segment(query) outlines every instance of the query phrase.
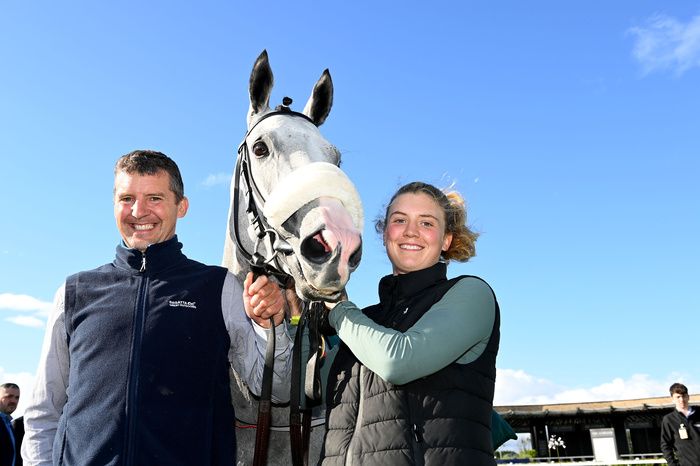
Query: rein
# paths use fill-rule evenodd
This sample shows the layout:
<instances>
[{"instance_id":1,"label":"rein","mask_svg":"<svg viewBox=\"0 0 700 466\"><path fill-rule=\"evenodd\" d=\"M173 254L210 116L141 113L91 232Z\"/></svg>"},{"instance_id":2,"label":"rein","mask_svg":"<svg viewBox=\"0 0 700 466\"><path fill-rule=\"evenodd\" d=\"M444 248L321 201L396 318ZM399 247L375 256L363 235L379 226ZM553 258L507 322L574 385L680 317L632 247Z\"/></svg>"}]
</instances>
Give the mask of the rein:
<instances>
[{"instance_id":1,"label":"rein","mask_svg":"<svg viewBox=\"0 0 700 466\"><path fill-rule=\"evenodd\" d=\"M255 278L262 274L274 276L283 285L290 279L278 257L280 253L287 255L292 253L290 246L268 223L261 213L266 200L260 191L250 170L250 157L246 140L253 130L264 120L273 116L300 117L316 125L308 116L290 109L291 99L285 97L283 106L278 106L275 110L262 116L247 132L238 148L238 156L235 169L233 209L234 223L233 227L237 251L249 264ZM295 337L293 352L292 386L290 388L290 443L292 451L292 465L299 466L307 464L311 425L311 409L307 407L301 410L301 343L305 328L308 324L310 344L304 391L307 405L321 399L320 366L319 361L323 349L319 320L322 313L323 304L319 302L304 302L302 313ZM270 317L270 332L268 336L261 392L258 409L258 416L253 464L257 466L266 465L271 425L271 400L275 345L275 323ZM241 180L245 185L246 213L250 225L254 226L256 237L252 252L248 251L242 243L238 222L241 187ZM266 242L267 255L261 254L261 246Z\"/></svg>"}]
</instances>

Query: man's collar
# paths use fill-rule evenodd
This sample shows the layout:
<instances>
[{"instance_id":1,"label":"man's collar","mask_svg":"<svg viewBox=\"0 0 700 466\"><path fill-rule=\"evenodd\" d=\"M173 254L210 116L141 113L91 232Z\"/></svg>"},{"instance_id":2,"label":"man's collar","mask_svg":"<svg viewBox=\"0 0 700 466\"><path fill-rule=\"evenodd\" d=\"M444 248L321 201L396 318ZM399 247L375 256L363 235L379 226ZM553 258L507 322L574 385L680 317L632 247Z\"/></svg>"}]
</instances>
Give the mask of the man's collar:
<instances>
[{"instance_id":1,"label":"man's collar","mask_svg":"<svg viewBox=\"0 0 700 466\"><path fill-rule=\"evenodd\" d=\"M181 253L182 245L178 240L177 236L168 240L148 246L144 252L126 247L123 242L117 246L116 253L115 265L121 268L129 269L137 273L141 272L151 275L169 268L187 258Z\"/></svg>"}]
</instances>

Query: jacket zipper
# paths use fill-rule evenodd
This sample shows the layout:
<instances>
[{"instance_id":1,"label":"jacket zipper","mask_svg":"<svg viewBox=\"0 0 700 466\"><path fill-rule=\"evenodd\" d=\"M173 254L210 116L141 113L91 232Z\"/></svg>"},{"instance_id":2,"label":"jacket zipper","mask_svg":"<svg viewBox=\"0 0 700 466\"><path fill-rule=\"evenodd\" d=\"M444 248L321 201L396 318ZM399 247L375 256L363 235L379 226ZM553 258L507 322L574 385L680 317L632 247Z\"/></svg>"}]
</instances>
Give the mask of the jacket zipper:
<instances>
[{"instance_id":1,"label":"jacket zipper","mask_svg":"<svg viewBox=\"0 0 700 466\"><path fill-rule=\"evenodd\" d=\"M404 391L409 412L409 421L411 428L411 441L413 453L414 465L421 466L425 464L424 460L423 433L423 427L416 422L414 415L414 410L411 401L410 396Z\"/></svg>"},{"instance_id":2,"label":"jacket zipper","mask_svg":"<svg viewBox=\"0 0 700 466\"><path fill-rule=\"evenodd\" d=\"M358 389L359 393L358 412L355 426L346 453L345 466L352 466L353 463L352 458L352 450L360 428L361 428L363 421L364 388L364 379L366 368L364 365L360 365L359 380L358 378L359 384Z\"/></svg>"},{"instance_id":3,"label":"jacket zipper","mask_svg":"<svg viewBox=\"0 0 700 466\"><path fill-rule=\"evenodd\" d=\"M129 372L129 385L127 389L126 411L127 425L126 440L124 456L126 458L125 465L131 465L135 464L136 423L138 418L138 401L139 395L138 391L140 368L140 357L146 313L146 292L148 288L149 280L148 276L142 275L137 294L136 310L135 310L130 371ZM146 267L146 257L145 252L142 255L142 263L140 273L145 273Z\"/></svg>"}]
</instances>

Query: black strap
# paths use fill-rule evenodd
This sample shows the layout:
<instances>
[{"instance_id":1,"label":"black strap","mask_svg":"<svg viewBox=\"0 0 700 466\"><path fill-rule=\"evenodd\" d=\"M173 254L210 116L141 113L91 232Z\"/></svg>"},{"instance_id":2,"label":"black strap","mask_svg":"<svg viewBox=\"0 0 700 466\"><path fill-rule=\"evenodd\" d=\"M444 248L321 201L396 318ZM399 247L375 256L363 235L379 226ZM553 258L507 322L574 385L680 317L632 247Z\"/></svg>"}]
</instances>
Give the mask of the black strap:
<instances>
[{"instance_id":1,"label":"black strap","mask_svg":"<svg viewBox=\"0 0 700 466\"><path fill-rule=\"evenodd\" d=\"M270 317L270 327L267 342L265 360L260 399L258 405L258 417L256 433L256 440L253 463L256 466L263 466L267 464L267 458L271 421L271 407L272 385L275 351L275 341L276 337L274 319ZM251 269L254 275L254 279L265 271L258 266L252 264Z\"/></svg>"},{"instance_id":2,"label":"black strap","mask_svg":"<svg viewBox=\"0 0 700 466\"><path fill-rule=\"evenodd\" d=\"M323 316L324 306L322 302L314 302L310 305L309 328L309 357L306 365L305 380L305 393L307 398L314 402L320 402L321 398L321 384L320 369L324 343L320 332L321 326L321 320Z\"/></svg>"},{"instance_id":3,"label":"black strap","mask_svg":"<svg viewBox=\"0 0 700 466\"><path fill-rule=\"evenodd\" d=\"M308 313L303 309L297 326L292 357L292 367L290 393L290 416L289 420L290 428L290 444L293 466L302 466L304 463L304 454L303 431L301 403L301 362L302 342L305 331L306 322ZM304 303L305 308L308 303Z\"/></svg>"},{"instance_id":4,"label":"black strap","mask_svg":"<svg viewBox=\"0 0 700 466\"><path fill-rule=\"evenodd\" d=\"M290 442L293 466L306 466L308 462L312 416L312 407L319 405L321 401L321 381L320 370L323 346L323 342L320 332L320 323L323 317L324 303L316 302L305 302L298 325L293 353L291 390L290 395ZM301 389L302 381L302 349L304 337L309 342L308 355L304 364L304 390Z\"/></svg>"},{"instance_id":5,"label":"black strap","mask_svg":"<svg viewBox=\"0 0 700 466\"><path fill-rule=\"evenodd\" d=\"M240 191L241 165L243 157L239 155L235 166L234 179L233 207L234 211L233 213L234 220L233 225L234 233L234 237L238 251L248 262L252 262L252 254L247 251L241 242L238 222L239 214L238 210Z\"/></svg>"},{"instance_id":6,"label":"black strap","mask_svg":"<svg viewBox=\"0 0 700 466\"><path fill-rule=\"evenodd\" d=\"M239 254L254 267L259 266L268 275L273 275L281 283L286 283L288 276L280 265L275 244L276 239L280 239L279 234L275 235L260 212L259 202L264 207L265 199L260 192L250 171L250 161L245 138L240 147L234 173L233 210L233 230L236 248ZM271 250L268 258L262 256L257 249L257 242L253 252L248 251L242 243L239 224L241 214L239 210L241 190L241 179L245 185L246 208L245 212L250 224L256 231L256 241L261 241L267 236Z\"/></svg>"},{"instance_id":7,"label":"black strap","mask_svg":"<svg viewBox=\"0 0 700 466\"><path fill-rule=\"evenodd\" d=\"M310 441L311 424L312 414L312 409L307 408L302 411L303 416L302 425L303 423L302 430L303 436L302 440L303 452L303 466L308 466L308 457Z\"/></svg>"},{"instance_id":8,"label":"black strap","mask_svg":"<svg viewBox=\"0 0 700 466\"><path fill-rule=\"evenodd\" d=\"M268 336L261 394L258 407L258 418L256 434L256 441L253 464L256 466L263 466L267 464L267 458L271 421L271 396L275 346L275 326L272 318L270 318L270 333Z\"/></svg>"},{"instance_id":9,"label":"black strap","mask_svg":"<svg viewBox=\"0 0 700 466\"><path fill-rule=\"evenodd\" d=\"M249 155L246 140L253 129L264 120L275 115L283 115L303 118L315 125L312 119L302 113L292 111L288 106L279 106L275 110L260 117L257 121L247 132L238 150L238 157L235 170L233 210L234 224L234 235L238 252L250 263L254 276L265 273L285 278L282 282L286 281L286 275L279 268L272 265L272 260L276 260L276 252L271 250L272 257L268 260L260 255L257 249L250 253L244 247L241 240L238 223L239 213L240 180L242 176L246 184L247 203L246 210L250 223L254 227L260 241L268 234L264 217L259 214L256 196L264 206L265 199L260 192L250 171L249 162ZM267 457L271 419L271 401L275 346L275 330L274 321L270 317L270 333L268 337L261 392L259 403L255 450L253 464L257 466L264 466L267 462ZM290 426L290 436L293 430ZM308 441L305 449L308 451Z\"/></svg>"}]
</instances>

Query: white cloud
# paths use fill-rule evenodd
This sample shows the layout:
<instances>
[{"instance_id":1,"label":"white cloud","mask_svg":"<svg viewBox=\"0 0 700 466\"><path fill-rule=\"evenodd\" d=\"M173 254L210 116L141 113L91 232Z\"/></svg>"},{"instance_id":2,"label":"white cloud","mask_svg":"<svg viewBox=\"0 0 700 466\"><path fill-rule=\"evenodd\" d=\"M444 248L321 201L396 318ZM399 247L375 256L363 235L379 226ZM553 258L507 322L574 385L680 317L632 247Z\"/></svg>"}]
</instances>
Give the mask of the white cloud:
<instances>
[{"instance_id":1,"label":"white cloud","mask_svg":"<svg viewBox=\"0 0 700 466\"><path fill-rule=\"evenodd\" d=\"M494 399L494 405L501 405L538 404L543 403L537 400L552 396L557 393L565 390L565 387L557 385L550 381L542 378L538 378L522 370L502 369L498 369L496 388Z\"/></svg>"},{"instance_id":2,"label":"white cloud","mask_svg":"<svg viewBox=\"0 0 700 466\"><path fill-rule=\"evenodd\" d=\"M46 316L50 313L53 305L51 302L42 301L29 295L6 293L0 293L0 309L8 309L16 311L33 311Z\"/></svg>"},{"instance_id":3,"label":"white cloud","mask_svg":"<svg viewBox=\"0 0 700 466\"><path fill-rule=\"evenodd\" d=\"M219 172L221 173L212 174L208 175L206 179L201 184L206 187L211 187L219 185L229 185L231 181L231 177L232 177L231 173L227 173Z\"/></svg>"},{"instance_id":4,"label":"white cloud","mask_svg":"<svg viewBox=\"0 0 700 466\"><path fill-rule=\"evenodd\" d=\"M700 391L700 386L689 381L687 376L680 374L669 374L664 380L656 380L645 374L635 374L627 379L619 378L590 387L568 387L556 384L546 379L536 377L521 370L499 369L497 375L496 391L494 399L494 405L514 405L568 403L632 399L664 396L668 394L668 387L674 382L680 381L689 385L689 389L694 393Z\"/></svg>"},{"instance_id":5,"label":"white cloud","mask_svg":"<svg viewBox=\"0 0 700 466\"><path fill-rule=\"evenodd\" d=\"M28 295L7 293L0 293L0 310L8 310L13 312L31 313L34 315L16 315L3 319L6 321L21 326L37 328L43 328L47 317L51 311L53 304L50 302L43 301Z\"/></svg>"},{"instance_id":6,"label":"white cloud","mask_svg":"<svg viewBox=\"0 0 700 466\"><path fill-rule=\"evenodd\" d=\"M29 401L29 395L33 389L35 377L33 374L27 372L13 373L5 372L4 368L0 366L0 384L9 382L17 384L20 388L20 398L17 409L12 415L15 418L23 415L26 405Z\"/></svg>"},{"instance_id":7,"label":"white cloud","mask_svg":"<svg viewBox=\"0 0 700 466\"><path fill-rule=\"evenodd\" d=\"M649 18L644 26L633 27L627 31L636 36L633 52L633 56L642 66L646 74L658 70L670 70L680 75L691 68L700 66L700 15L693 17L689 22L684 23L672 17L661 14L656 14Z\"/></svg>"},{"instance_id":8,"label":"white cloud","mask_svg":"<svg viewBox=\"0 0 700 466\"><path fill-rule=\"evenodd\" d=\"M33 316L12 316L14 317L9 317L4 320L21 326L37 328L43 328L45 325L45 321Z\"/></svg>"}]
</instances>

